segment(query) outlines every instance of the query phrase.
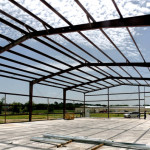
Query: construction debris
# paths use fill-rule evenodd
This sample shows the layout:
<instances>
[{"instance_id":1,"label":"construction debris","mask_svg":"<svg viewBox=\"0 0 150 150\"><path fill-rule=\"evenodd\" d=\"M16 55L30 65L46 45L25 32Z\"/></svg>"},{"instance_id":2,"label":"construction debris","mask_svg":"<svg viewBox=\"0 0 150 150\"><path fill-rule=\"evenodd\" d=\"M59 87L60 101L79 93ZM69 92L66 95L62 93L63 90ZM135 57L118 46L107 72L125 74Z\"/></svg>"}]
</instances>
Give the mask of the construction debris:
<instances>
[{"instance_id":1,"label":"construction debris","mask_svg":"<svg viewBox=\"0 0 150 150\"><path fill-rule=\"evenodd\" d=\"M53 139L41 137L33 137L29 140L43 143L51 144L54 143L62 143L62 144L67 142L67 140Z\"/></svg>"},{"instance_id":2,"label":"construction debris","mask_svg":"<svg viewBox=\"0 0 150 150\"><path fill-rule=\"evenodd\" d=\"M35 137L31 138L32 141L48 143L60 143L60 145L58 147L68 144L73 141L82 143L91 144L96 144L95 148L90 149L93 150L94 150L104 145L108 146L124 148L133 149L142 150L140 149L145 150L150 150L150 146L145 144L128 143L120 142L116 142L108 140L103 140L99 139L91 138L80 136L79 137L73 136L68 136L56 135L50 134L46 134L42 136L44 137L42 138Z\"/></svg>"},{"instance_id":3,"label":"construction debris","mask_svg":"<svg viewBox=\"0 0 150 150\"><path fill-rule=\"evenodd\" d=\"M66 113L65 116L65 120L73 120L74 118L74 113Z\"/></svg>"},{"instance_id":4,"label":"construction debris","mask_svg":"<svg viewBox=\"0 0 150 150\"><path fill-rule=\"evenodd\" d=\"M91 149L91 150L95 150L103 146L105 144L101 144L97 145L92 148Z\"/></svg>"},{"instance_id":5,"label":"construction debris","mask_svg":"<svg viewBox=\"0 0 150 150\"><path fill-rule=\"evenodd\" d=\"M67 144L71 143L73 141L71 140L67 141L66 143L62 143L56 146L58 147L56 148L64 146Z\"/></svg>"}]
</instances>

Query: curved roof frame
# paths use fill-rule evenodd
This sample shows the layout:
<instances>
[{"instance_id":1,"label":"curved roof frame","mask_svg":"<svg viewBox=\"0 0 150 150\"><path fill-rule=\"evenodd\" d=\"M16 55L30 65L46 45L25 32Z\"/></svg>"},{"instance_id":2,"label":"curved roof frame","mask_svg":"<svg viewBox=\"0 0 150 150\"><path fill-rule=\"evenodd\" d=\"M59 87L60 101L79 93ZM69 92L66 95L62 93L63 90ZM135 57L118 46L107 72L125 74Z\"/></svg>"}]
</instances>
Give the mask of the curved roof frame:
<instances>
[{"instance_id":1,"label":"curved roof frame","mask_svg":"<svg viewBox=\"0 0 150 150\"><path fill-rule=\"evenodd\" d=\"M14 79L28 82L32 82L35 84L40 84L54 87L61 88L68 90L72 90L78 92L86 93L99 90L113 87L122 85L145 86L149 86L148 80L150 80L149 78L144 78L141 73L137 70L136 66L147 67L150 72L150 63L145 61L144 57L139 48L131 32L128 27L137 27L150 26L149 21L150 15L146 15L126 18L123 17L117 5L114 0L112 0L114 6L120 17L120 19L110 20L105 21L97 22L78 0L74 0L87 16L89 22L88 24L74 25L70 23L67 19L54 8L44 0L40 1L45 5L57 15L65 22L70 26L58 28L54 28L37 16L15 1L13 0L8 0L12 3L37 20L42 23L46 30L37 31L33 28L2 10L0 12L1 13L9 18L22 25L25 26L28 32L13 24L4 19L0 18L0 21L10 27L22 33L24 35L16 40L11 39L11 38L4 35L0 34L0 38L5 39L11 43L5 46L0 48L0 54L6 51L11 54L22 57L58 70L56 73L31 65L12 59L0 55L0 59L6 60L11 62L36 69L49 74L46 76L41 74L4 64L0 63L1 66L22 72L23 73L16 73L11 71L0 69L0 72L6 73L10 75L15 75L19 77L15 77L6 75L0 75L2 77L10 78ZM128 58L126 57L112 40L106 33L102 28L117 28L119 27L126 27L127 30L141 57L144 62L130 62ZM99 47L94 43L85 35L80 31L91 30L95 29L99 29L103 34L115 48L126 61L125 63L117 63L109 56ZM81 65L73 66L56 58L42 52L23 43L23 42L33 37L35 40L64 55L79 63ZM112 63L104 63L99 59L82 48L77 44L65 36L64 33L70 33L72 32L76 32L92 45L98 51L109 59ZM31 51L67 66L69 69L63 70L58 67L43 62L36 59L31 56L27 56L10 49L17 45L18 45ZM76 53L59 43L53 40L46 35L52 35L57 34L79 49L86 54L94 59L98 63L92 63ZM140 77L134 77L121 66L132 66L137 73ZM103 78L98 77L79 68L86 66L95 72L103 76ZM111 66L117 66L129 77L125 77L110 67ZM64 52L60 49L37 37L41 36L51 42L66 50ZM73 73L74 70L76 70L95 79L93 80L89 79L77 74ZM38 76L37 78L23 74L26 73ZM108 68L107 71L97 66L104 66ZM141 84L138 80L143 80L147 84ZM110 79L117 84L112 83L105 80ZM67 73L73 77L69 77L62 74ZM117 76L112 75L108 70L109 70L116 74ZM134 80L137 84L133 84L130 80ZM82 79L83 81L75 79L75 77ZM57 76L62 78L54 78ZM50 78L52 81L46 80ZM126 82L122 81L123 78ZM103 83L99 82L103 80ZM27 79L23 78L29 78Z\"/></svg>"}]
</instances>

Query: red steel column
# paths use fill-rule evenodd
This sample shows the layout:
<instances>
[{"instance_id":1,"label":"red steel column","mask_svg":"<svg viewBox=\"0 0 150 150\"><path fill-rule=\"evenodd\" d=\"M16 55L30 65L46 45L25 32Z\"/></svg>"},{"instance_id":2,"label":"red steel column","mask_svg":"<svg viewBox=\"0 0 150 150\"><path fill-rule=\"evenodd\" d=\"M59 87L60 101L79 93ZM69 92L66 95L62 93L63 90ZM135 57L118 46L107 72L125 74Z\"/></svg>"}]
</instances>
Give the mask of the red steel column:
<instances>
[{"instance_id":1,"label":"red steel column","mask_svg":"<svg viewBox=\"0 0 150 150\"><path fill-rule=\"evenodd\" d=\"M6 93L5 96L5 124L6 122L6 109L7 111L6 106L7 108L6 103Z\"/></svg>"},{"instance_id":2,"label":"red steel column","mask_svg":"<svg viewBox=\"0 0 150 150\"><path fill-rule=\"evenodd\" d=\"M140 118L140 86L138 86L138 90L139 102L139 120Z\"/></svg>"},{"instance_id":3,"label":"red steel column","mask_svg":"<svg viewBox=\"0 0 150 150\"><path fill-rule=\"evenodd\" d=\"M109 117L109 87L108 89L108 119Z\"/></svg>"},{"instance_id":4,"label":"red steel column","mask_svg":"<svg viewBox=\"0 0 150 150\"><path fill-rule=\"evenodd\" d=\"M31 81L29 85L29 122L33 121L32 120L32 105L33 91L33 82Z\"/></svg>"},{"instance_id":5,"label":"red steel column","mask_svg":"<svg viewBox=\"0 0 150 150\"><path fill-rule=\"evenodd\" d=\"M65 119L66 109L66 89L63 89L63 119Z\"/></svg>"},{"instance_id":6,"label":"red steel column","mask_svg":"<svg viewBox=\"0 0 150 150\"><path fill-rule=\"evenodd\" d=\"M84 118L85 116L85 92L84 94Z\"/></svg>"}]
</instances>

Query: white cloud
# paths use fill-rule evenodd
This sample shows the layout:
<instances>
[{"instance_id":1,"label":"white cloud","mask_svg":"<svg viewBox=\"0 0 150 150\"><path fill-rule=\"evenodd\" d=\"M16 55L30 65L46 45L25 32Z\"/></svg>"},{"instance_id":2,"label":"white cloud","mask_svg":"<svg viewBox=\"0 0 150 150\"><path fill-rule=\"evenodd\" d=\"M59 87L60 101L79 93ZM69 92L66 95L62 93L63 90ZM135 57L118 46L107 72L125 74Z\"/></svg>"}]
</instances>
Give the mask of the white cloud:
<instances>
[{"instance_id":1,"label":"white cloud","mask_svg":"<svg viewBox=\"0 0 150 150\"><path fill-rule=\"evenodd\" d=\"M116 0L116 2L120 10L123 15L123 17L128 17L141 15L148 14L150 13L150 9L148 7L147 9L146 3L149 2L150 2L149 0L145 1L137 0Z\"/></svg>"},{"instance_id":2,"label":"white cloud","mask_svg":"<svg viewBox=\"0 0 150 150\"><path fill-rule=\"evenodd\" d=\"M150 2L147 2L146 6L149 7L150 7Z\"/></svg>"},{"instance_id":3,"label":"white cloud","mask_svg":"<svg viewBox=\"0 0 150 150\"><path fill-rule=\"evenodd\" d=\"M115 28L117 29L113 28L115 29L105 29L105 31L114 42L117 46L125 55L126 56L130 59L131 58L138 59L140 55L139 55L138 51L135 46L129 34L126 29L127 28L117 28L119 29ZM129 28L129 29L131 32L133 36L133 37L137 36L136 30L133 29L135 28Z\"/></svg>"},{"instance_id":4,"label":"white cloud","mask_svg":"<svg viewBox=\"0 0 150 150\"><path fill-rule=\"evenodd\" d=\"M88 22L87 18L85 14L78 6L74 1L75 0L57 0L53 1L51 0L47 0L48 4L49 3L59 12L67 19L73 24L76 25L74 24L78 24L87 23Z\"/></svg>"},{"instance_id":5,"label":"white cloud","mask_svg":"<svg viewBox=\"0 0 150 150\"><path fill-rule=\"evenodd\" d=\"M33 65L38 68L39 68L52 72L57 73L55 72L59 72L60 71L53 68L51 68L47 66L40 64L36 65ZM80 72L81 71L75 70L71 71L71 72L77 75L81 75L83 77L87 79L93 80L97 79L93 77ZM49 64L59 68L63 70L67 69L69 68L65 66L65 65L57 63L49 63ZM93 76L95 72L91 69L87 67L84 67L80 68L80 69L86 72L88 72L92 75L93 73ZM42 73L41 71L28 67L22 67L22 69L23 69L37 73ZM84 81L85 80L81 78L74 76L76 77L72 77L75 79L80 81ZM71 66L76 66L80 64L77 63L70 63ZM102 69L106 71L108 68L106 67L99 67ZM69 77L71 75L69 75L65 73L64 75ZM104 76L99 76L101 75L97 76L100 78ZM97 68L96 70L98 70Z\"/></svg>"},{"instance_id":6,"label":"white cloud","mask_svg":"<svg viewBox=\"0 0 150 150\"><path fill-rule=\"evenodd\" d=\"M11 38L16 39L17 39L23 35L18 31L10 27L5 25L6 24L0 23L0 34L2 34ZM1 14L0 16L1 18Z\"/></svg>"},{"instance_id":7,"label":"white cloud","mask_svg":"<svg viewBox=\"0 0 150 150\"><path fill-rule=\"evenodd\" d=\"M34 65L34 66L48 71L53 72L59 72L59 70L46 66L41 64L36 64L38 65ZM70 68L64 65L59 63L55 63L47 62L47 64L57 67L63 70L68 69L66 68ZM29 67L24 67L22 68L29 71L38 72L39 72L39 70L33 69ZM80 65L77 63L71 63L70 61L70 65L75 66Z\"/></svg>"},{"instance_id":8,"label":"white cloud","mask_svg":"<svg viewBox=\"0 0 150 150\"><path fill-rule=\"evenodd\" d=\"M119 16L115 9L111 0L80 0L83 5L89 12L94 18L97 21L109 20L112 19L119 18Z\"/></svg>"},{"instance_id":9,"label":"white cloud","mask_svg":"<svg viewBox=\"0 0 150 150\"><path fill-rule=\"evenodd\" d=\"M89 11L96 21L112 19L119 18L119 16L111 0L80 0L84 7ZM72 0L57 0L53 1L51 0L47 0L48 4L49 3L65 17L73 24L86 23L88 22L85 14L76 3ZM17 0L18 4L19 3L52 26L57 27L67 26L67 24L51 11L51 10L38 0L30 1L32 0ZM125 55L129 57L138 59L139 55L126 30L124 29L107 29L105 30L114 42L122 51ZM150 8L147 7L150 5L150 0L146 1L136 0L116 0L120 10L124 17L129 17L129 16L145 14L150 13ZM0 8L20 20L38 30L44 29L43 25L35 19L27 14L7 0L2 0L0 6ZM96 30L91 31L84 31L83 33L88 37L98 46L104 50L109 53L111 49L115 48L111 44L103 35L100 31ZM87 47L91 48L91 53L95 53L96 51L94 47L77 33L72 33L68 34L65 34L68 38L72 40L76 43L82 45L83 47ZM21 34L6 26L2 24L0 30L1 33L16 39L21 36ZM55 35L51 38L64 45L67 46L69 43L60 36ZM130 28L130 29L134 37L141 35L134 28ZM25 29L24 27L20 26L21 28ZM15 22L12 23L16 24ZM4 18L7 19L9 18Z\"/></svg>"}]
</instances>

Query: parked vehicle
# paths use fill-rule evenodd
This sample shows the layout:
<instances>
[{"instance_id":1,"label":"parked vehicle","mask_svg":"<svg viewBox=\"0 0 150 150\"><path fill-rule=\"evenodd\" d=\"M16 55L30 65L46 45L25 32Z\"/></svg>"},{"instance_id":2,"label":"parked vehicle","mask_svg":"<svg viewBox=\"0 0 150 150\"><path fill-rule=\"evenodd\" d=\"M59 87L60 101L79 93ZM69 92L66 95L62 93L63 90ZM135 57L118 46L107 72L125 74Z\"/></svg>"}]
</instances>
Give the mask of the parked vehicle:
<instances>
[{"instance_id":1,"label":"parked vehicle","mask_svg":"<svg viewBox=\"0 0 150 150\"><path fill-rule=\"evenodd\" d=\"M134 118L139 117L139 112L131 112L124 114L124 118Z\"/></svg>"}]
</instances>

